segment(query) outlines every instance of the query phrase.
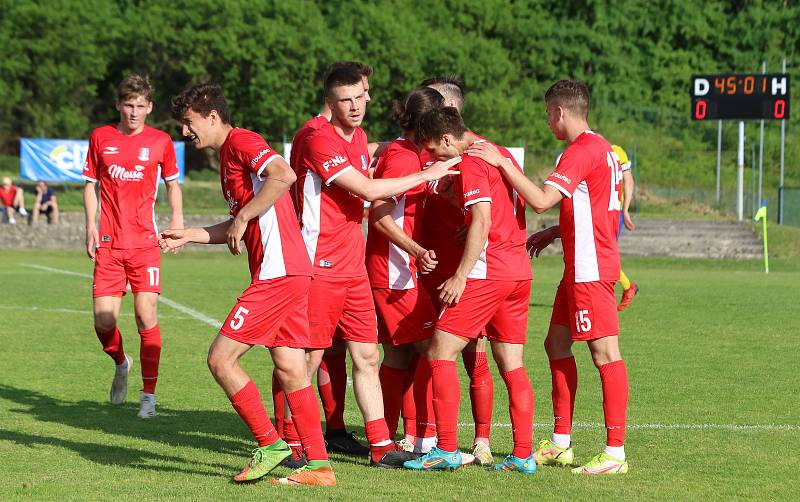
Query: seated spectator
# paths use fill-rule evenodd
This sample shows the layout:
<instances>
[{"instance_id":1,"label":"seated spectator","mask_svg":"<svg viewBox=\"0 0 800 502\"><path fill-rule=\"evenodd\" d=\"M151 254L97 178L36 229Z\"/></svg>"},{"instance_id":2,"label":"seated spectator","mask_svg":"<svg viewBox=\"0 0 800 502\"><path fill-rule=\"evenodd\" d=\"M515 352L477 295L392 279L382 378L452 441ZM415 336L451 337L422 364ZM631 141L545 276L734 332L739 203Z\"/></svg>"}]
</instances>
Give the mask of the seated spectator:
<instances>
[{"instance_id":1,"label":"seated spectator","mask_svg":"<svg viewBox=\"0 0 800 502\"><path fill-rule=\"evenodd\" d=\"M32 224L37 223L40 213L46 216L48 224L53 223L58 223L59 215L58 205L56 196L52 188L47 185L45 181L38 181L36 188L36 197L32 211Z\"/></svg>"},{"instance_id":2,"label":"seated spectator","mask_svg":"<svg viewBox=\"0 0 800 502\"><path fill-rule=\"evenodd\" d=\"M12 180L8 177L3 177L0 189L0 202L2 202L2 210L9 224L16 224L15 215L27 216L27 212L24 207L24 203L23 190L13 185Z\"/></svg>"}]
</instances>

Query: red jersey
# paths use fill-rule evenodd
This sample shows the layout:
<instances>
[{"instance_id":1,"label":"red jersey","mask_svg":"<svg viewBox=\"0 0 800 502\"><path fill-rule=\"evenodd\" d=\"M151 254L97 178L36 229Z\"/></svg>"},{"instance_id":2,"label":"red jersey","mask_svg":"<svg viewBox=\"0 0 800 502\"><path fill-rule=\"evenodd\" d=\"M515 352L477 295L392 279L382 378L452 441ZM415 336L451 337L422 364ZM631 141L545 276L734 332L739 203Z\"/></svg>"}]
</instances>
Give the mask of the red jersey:
<instances>
[{"instance_id":1,"label":"red jersey","mask_svg":"<svg viewBox=\"0 0 800 502\"><path fill-rule=\"evenodd\" d=\"M298 165L294 167L297 177L297 183L302 192L297 211L301 218L301 230L308 254L313 264L315 274L341 277L357 277L365 274L365 254L361 223L363 218L364 204L361 198L334 184L334 180L343 173L351 170L367 177L369 163L367 136L361 128L356 128L350 142L340 137L332 124L326 123L309 136L302 151Z\"/></svg>"},{"instance_id":2,"label":"red jersey","mask_svg":"<svg viewBox=\"0 0 800 502\"><path fill-rule=\"evenodd\" d=\"M463 252L463 244L456 240L455 235L465 222L465 215L457 194L461 191L460 178L457 174L427 183L427 194L425 202L425 216L421 222L421 228L420 245L426 249L435 251L438 263L431 275L443 280L453 276L457 268ZM434 162L427 151L420 151L421 164L426 167Z\"/></svg>"},{"instance_id":3,"label":"red jersey","mask_svg":"<svg viewBox=\"0 0 800 502\"><path fill-rule=\"evenodd\" d=\"M286 192L275 204L258 217L249 221L243 237L247 249L249 265L252 281L273 279L286 276L312 276L312 271L299 230L290 195ZM258 133L235 127L229 133L219 152L222 191L229 205L231 216L235 216L262 188L264 171L269 163L280 156L265 141Z\"/></svg>"},{"instance_id":4,"label":"red jersey","mask_svg":"<svg viewBox=\"0 0 800 502\"><path fill-rule=\"evenodd\" d=\"M385 288L398 290L413 289L416 285L416 260L405 251L391 242L382 234L376 230L370 229L366 245L366 266L372 288ZM375 178L396 178L416 173L422 170L418 151L413 142L401 137L393 141L385 150L379 159L374 175ZM400 229L418 243L421 231L418 221L422 218L423 206L426 194L426 185L422 183L416 187L393 197L395 204L391 217Z\"/></svg>"},{"instance_id":5,"label":"red jersey","mask_svg":"<svg viewBox=\"0 0 800 502\"><path fill-rule=\"evenodd\" d=\"M0 200L4 206L9 207L12 205L17 192L17 186L11 185L7 191L0 187Z\"/></svg>"},{"instance_id":6,"label":"red jersey","mask_svg":"<svg viewBox=\"0 0 800 502\"><path fill-rule=\"evenodd\" d=\"M165 181L177 179L179 175L174 149L170 136L164 132L145 125L140 133L133 135L122 134L113 124L94 129L89 140L89 147L83 173L84 180L91 182L100 182L100 209L99 246L124 249L158 246L154 208L158 186L158 178L162 176Z\"/></svg>"},{"instance_id":7,"label":"red jersey","mask_svg":"<svg viewBox=\"0 0 800 502\"><path fill-rule=\"evenodd\" d=\"M299 165L301 155L307 139L310 135L329 121L326 117L320 114L304 123L295 135L292 141L290 164L293 168Z\"/></svg>"},{"instance_id":8,"label":"red jersey","mask_svg":"<svg viewBox=\"0 0 800 502\"><path fill-rule=\"evenodd\" d=\"M468 276L469 278L511 281L528 280L532 278L529 258L526 251L526 226L524 201L497 169L479 158L464 154L458 168L461 173L461 197L465 211L470 205L480 202L489 202L491 206L491 225L487 241L479 258ZM509 158L518 169L520 167L505 148L495 145L504 157Z\"/></svg>"},{"instance_id":9,"label":"red jersey","mask_svg":"<svg viewBox=\"0 0 800 502\"><path fill-rule=\"evenodd\" d=\"M564 277L577 283L597 281L617 281L620 274L620 262L616 239L619 222L619 207L622 171L619 161L608 142L601 136L591 131L586 131L570 144L560 158L555 169L545 182L561 191L564 196L561 202L559 220L565 267Z\"/></svg>"}]
</instances>

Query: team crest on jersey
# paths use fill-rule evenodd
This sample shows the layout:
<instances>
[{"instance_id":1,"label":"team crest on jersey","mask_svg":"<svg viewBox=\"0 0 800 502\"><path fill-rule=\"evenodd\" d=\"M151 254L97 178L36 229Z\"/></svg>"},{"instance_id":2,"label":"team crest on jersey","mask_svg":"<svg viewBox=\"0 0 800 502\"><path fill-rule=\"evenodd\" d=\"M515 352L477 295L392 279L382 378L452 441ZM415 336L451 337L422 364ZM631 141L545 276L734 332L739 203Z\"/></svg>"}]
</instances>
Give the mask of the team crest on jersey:
<instances>
[{"instance_id":1,"label":"team crest on jersey","mask_svg":"<svg viewBox=\"0 0 800 502\"><path fill-rule=\"evenodd\" d=\"M145 162L149 160L149 156L150 152L149 148L145 147L143 147L139 149L139 153L138 158L140 161Z\"/></svg>"},{"instance_id":2,"label":"team crest on jersey","mask_svg":"<svg viewBox=\"0 0 800 502\"><path fill-rule=\"evenodd\" d=\"M362 166L362 170L367 170L368 168L368 159L367 155L362 154L361 157Z\"/></svg>"}]
</instances>

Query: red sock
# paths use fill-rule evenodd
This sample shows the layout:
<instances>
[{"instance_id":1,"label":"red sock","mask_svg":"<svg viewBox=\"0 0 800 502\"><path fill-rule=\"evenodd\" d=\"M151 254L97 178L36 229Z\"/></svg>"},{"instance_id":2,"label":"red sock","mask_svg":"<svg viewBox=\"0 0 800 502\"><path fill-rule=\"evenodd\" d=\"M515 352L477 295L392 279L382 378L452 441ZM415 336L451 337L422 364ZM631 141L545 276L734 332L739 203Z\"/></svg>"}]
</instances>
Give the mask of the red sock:
<instances>
[{"instance_id":1,"label":"red sock","mask_svg":"<svg viewBox=\"0 0 800 502\"><path fill-rule=\"evenodd\" d=\"M414 396L414 388L415 373L419 358L418 354L415 353L410 360L406 374L403 389L401 412L403 419L403 430L404 434L413 436L415 434L417 417L415 397Z\"/></svg>"},{"instance_id":2,"label":"red sock","mask_svg":"<svg viewBox=\"0 0 800 502\"><path fill-rule=\"evenodd\" d=\"M345 428L344 419L344 414L347 374L346 365L346 352L324 355L319 369L318 386L319 393L325 415L326 425L326 430L339 430ZM323 372L327 374L327 378L323 377Z\"/></svg>"},{"instance_id":3,"label":"red sock","mask_svg":"<svg viewBox=\"0 0 800 502\"><path fill-rule=\"evenodd\" d=\"M501 373L507 388L509 397L509 412L512 424L513 448L512 455L521 458L527 458L531 455L532 447L532 433L534 410L534 396L531 384L524 367Z\"/></svg>"},{"instance_id":4,"label":"red sock","mask_svg":"<svg viewBox=\"0 0 800 502\"><path fill-rule=\"evenodd\" d=\"M450 452L457 450L458 446L458 415L460 403L460 388L455 361L439 360L430 361L432 375L433 393L433 406L435 411L436 425L438 436L438 448Z\"/></svg>"},{"instance_id":5,"label":"red sock","mask_svg":"<svg viewBox=\"0 0 800 502\"><path fill-rule=\"evenodd\" d=\"M241 389L229 398L234 408L250 430L259 446L263 446L271 444L280 439L271 423L261 400L261 396L258 389L252 380Z\"/></svg>"},{"instance_id":6,"label":"red sock","mask_svg":"<svg viewBox=\"0 0 800 502\"><path fill-rule=\"evenodd\" d=\"M607 431L607 446L624 446L626 427L626 413L628 401L628 380L625 363L622 359L600 366L599 371L602 385L604 418Z\"/></svg>"},{"instance_id":7,"label":"red sock","mask_svg":"<svg viewBox=\"0 0 800 502\"><path fill-rule=\"evenodd\" d=\"M375 462L380 461L386 451L394 448L394 445L390 439L388 428L385 419L381 418L367 422L365 422L365 434L370 447L370 455Z\"/></svg>"},{"instance_id":8,"label":"red sock","mask_svg":"<svg viewBox=\"0 0 800 502\"><path fill-rule=\"evenodd\" d=\"M125 356L123 348L123 343L121 335L116 325L113 329L107 332L99 332L96 327L95 330L96 334L103 347L103 351L109 355L114 361L118 365L125 363Z\"/></svg>"},{"instance_id":9,"label":"red sock","mask_svg":"<svg viewBox=\"0 0 800 502\"><path fill-rule=\"evenodd\" d=\"M416 425L415 436L418 438L431 438L436 436L436 430L435 415L433 405L433 394L431 368L430 361L424 357L420 357L418 361L414 377L414 400L418 405L416 408Z\"/></svg>"},{"instance_id":10,"label":"red sock","mask_svg":"<svg viewBox=\"0 0 800 502\"><path fill-rule=\"evenodd\" d=\"M285 439L284 432L285 410L285 395L274 371L273 370L272 378L273 415L276 431L280 437Z\"/></svg>"},{"instance_id":11,"label":"red sock","mask_svg":"<svg viewBox=\"0 0 800 502\"><path fill-rule=\"evenodd\" d=\"M403 402L404 388L406 383L408 371L403 369L392 368L382 363L379 370L379 375L382 393L383 393L384 413L385 420L390 438L394 438L396 436L401 406Z\"/></svg>"},{"instance_id":12,"label":"red sock","mask_svg":"<svg viewBox=\"0 0 800 502\"><path fill-rule=\"evenodd\" d=\"M151 328L144 330L139 330L140 340L140 353L141 369L143 384L143 392L151 394L155 394L155 389L157 382L159 365L162 343L160 332L160 326L157 324Z\"/></svg>"},{"instance_id":13,"label":"red sock","mask_svg":"<svg viewBox=\"0 0 800 502\"><path fill-rule=\"evenodd\" d=\"M486 352L462 352L464 366L470 378L470 394L473 418L475 423L475 438L489 438L490 434L493 409L494 386L489 367Z\"/></svg>"},{"instance_id":14,"label":"red sock","mask_svg":"<svg viewBox=\"0 0 800 502\"><path fill-rule=\"evenodd\" d=\"M300 442L306 455L307 460L327 460L328 456L323 437L320 421L319 405L311 385L305 388L286 395L292 416L292 420L296 426Z\"/></svg>"},{"instance_id":15,"label":"red sock","mask_svg":"<svg viewBox=\"0 0 800 502\"><path fill-rule=\"evenodd\" d=\"M554 421L554 433L559 434L571 434L572 422L576 392L578 383L577 369L574 356L549 361L551 371L552 383L552 398Z\"/></svg>"}]
</instances>

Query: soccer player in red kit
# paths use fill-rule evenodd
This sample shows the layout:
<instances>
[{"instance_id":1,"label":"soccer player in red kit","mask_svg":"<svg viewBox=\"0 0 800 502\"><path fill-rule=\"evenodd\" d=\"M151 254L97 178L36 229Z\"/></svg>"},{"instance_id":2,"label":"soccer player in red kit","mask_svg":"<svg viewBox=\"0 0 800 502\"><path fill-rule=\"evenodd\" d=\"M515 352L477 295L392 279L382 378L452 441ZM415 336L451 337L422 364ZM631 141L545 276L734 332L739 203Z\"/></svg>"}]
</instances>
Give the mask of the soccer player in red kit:
<instances>
[{"instance_id":1,"label":"soccer player in red kit","mask_svg":"<svg viewBox=\"0 0 800 502\"><path fill-rule=\"evenodd\" d=\"M526 201L540 213L560 202L559 226L547 230L545 236L535 234L528 240L534 254L557 237L561 238L564 251L564 274L557 291L545 347L551 366L554 419L554 432L551 439L542 440L535 454L538 464L572 465L571 430L577 382L577 370L571 347L575 341L585 341L600 373L607 440L605 450L572 472L584 474L620 474L628 471L624 448L628 391L628 379L618 342L619 328L614 285L620 274L620 262L616 239L619 218L622 171L618 158L607 141L590 129L588 124L589 90L585 83L563 79L552 85L545 94L549 127L557 139L567 142L568 146L542 188L538 187L488 147L476 146L471 151L497 167Z\"/></svg>"},{"instance_id":2,"label":"soccer player in red kit","mask_svg":"<svg viewBox=\"0 0 800 502\"><path fill-rule=\"evenodd\" d=\"M173 115L183 123L182 133L199 149L209 147L219 153L222 192L229 206L232 219L209 227L167 231L162 234L162 248L171 249L192 242L212 244L226 242L234 256L241 253L240 242L244 238L252 281L229 314L209 350L208 365L214 377L227 394L234 408L251 431L258 444L245 468L232 479L237 482L253 481L264 476L291 454L291 449L277 434L263 406L258 388L239 364L239 360L253 345L263 345L269 349L309 463L287 478L275 479L272 483L287 484L336 485L336 480L330 465L322 436L318 403L307 373L305 348L309 346L308 313L308 293L312 272L288 191L296 176L288 165L257 133L232 126L222 89L216 84L200 84L187 88L173 100Z\"/></svg>"},{"instance_id":3,"label":"soccer player in red kit","mask_svg":"<svg viewBox=\"0 0 800 502\"><path fill-rule=\"evenodd\" d=\"M424 354L433 331L436 315L433 303L425 288L418 283L418 273L430 273L436 266L435 254L419 245L426 190L426 185L420 185L392 198L374 201L370 211L370 229L366 246L366 263L378 320L378 337L384 348L384 357L379 371L386 419L391 437L395 437L403 399L414 400L415 423L405 423L405 438L413 438L409 446L415 445L418 453L403 451L393 452L385 456L380 467L402 467L403 462L419 457L435 444L435 430L428 425L434 422L431 395L426 396L424 387L415 393L412 385L416 368L417 353ZM443 95L432 89L424 87L412 91L402 102L396 102L392 112L404 135L393 141L380 156L374 175L375 179L400 177L422 171L418 148L414 142L414 128L420 117L429 110L443 106Z\"/></svg>"},{"instance_id":4,"label":"soccer player in red kit","mask_svg":"<svg viewBox=\"0 0 800 502\"><path fill-rule=\"evenodd\" d=\"M428 216L422 222L422 245L434 252L441 265L431 273L423 276L420 280L429 291L431 297L437 300L438 294L437 287L454 274L463 252L463 243L458 236L463 233L465 226L465 215L455 193L456 186L451 182L457 178L451 177L429 184L427 198L425 204ZM487 356L485 335L470 342L461 354L464 366L470 379L470 398L473 418L475 426L472 454L475 458L475 463L484 466L495 465L490 445L490 437L493 409L494 387ZM437 90L444 97L445 105L454 107L461 113L465 101L463 84L459 78L453 75L427 78L421 85ZM430 160L429 152L422 150L423 165ZM426 375L421 369L418 374Z\"/></svg>"},{"instance_id":5,"label":"soccer player in red kit","mask_svg":"<svg viewBox=\"0 0 800 502\"><path fill-rule=\"evenodd\" d=\"M498 470L514 470L528 474L536 472L536 465L532 455L533 391L524 366L523 351L526 340L531 278L530 264L525 249L526 228L524 203L495 168L479 158L465 154L459 164L460 176L458 198L468 215L468 227L464 249L455 273L438 287L442 304L433 339L428 352L432 373L438 445L427 454L404 464L408 468L418 470L454 469L462 465L462 455L458 450L458 414L460 403L460 389L455 360L461 351L484 331L492 345L492 352L508 391L514 448L504 461L494 466ZM417 125L416 139L435 159L442 160L460 155L473 145L488 142L467 129L455 107L446 107L427 112Z\"/></svg>"},{"instance_id":6,"label":"soccer player in red kit","mask_svg":"<svg viewBox=\"0 0 800 502\"><path fill-rule=\"evenodd\" d=\"M84 199L87 255L95 263L93 283L93 311L95 331L106 353L115 361L116 369L110 392L111 404L122 404L127 392L127 380L134 360L124 352L123 340L117 325L122 298L128 282L134 296L135 319L140 337L140 356L143 385L138 418L156 417L156 398L155 393L162 342L157 317L157 302L160 291L160 254L153 210L160 177L165 181L168 201L172 214L169 228L183 228L182 197L178 180L179 174L172 142L168 134L145 125L145 120L153 106L151 99L153 88L146 78L132 73L118 86L116 108L120 115L119 124L99 127L92 132L83 173L85 181ZM95 222L98 205L97 184L100 194L100 221L99 232Z\"/></svg>"},{"instance_id":7,"label":"soccer player in red kit","mask_svg":"<svg viewBox=\"0 0 800 502\"><path fill-rule=\"evenodd\" d=\"M303 196L297 211L301 216L303 238L314 268L309 304L309 319L311 331L311 349L308 368L313 373L319 366L324 350L333 344L334 335L345 340L353 363L354 393L365 422L365 431L370 447L370 463L378 463L386 452L394 449L385 420L378 370L377 330L374 305L364 262L365 255L361 224L363 216L363 201L388 198L453 172L448 169L454 162L437 163L426 170L400 178L368 179L369 158L366 135L360 127L366 107L362 74L354 68L334 68L325 78L325 98L332 111L331 122L322 126L308 138L298 165L294 167Z\"/></svg>"},{"instance_id":8,"label":"soccer player in red kit","mask_svg":"<svg viewBox=\"0 0 800 502\"><path fill-rule=\"evenodd\" d=\"M346 346L342 340L335 340L333 345L325 351L317 375L317 383L326 423L325 439L329 451L355 455L366 455L370 450L361 444L345 429L344 416L347 378L346 361ZM297 435L291 420L291 415L286 413L282 391L273 377L273 401L276 421L279 433L293 449L293 458L285 460L284 465L297 468L304 463ZM291 159L290 164L293 168L298 165L308 137L319 128L331 121L332 112L326 101L319 114L305 123L298 131L292 140ZM370 102L369 89L369 79L373 72L372 66L354 61L337 61L330 66L329 71L339 67L348 67L361 72L366 104ZM294 184L291 191L296 208L301 206L298 201L302 198L302 187L298 184Z\"/></svg>"}]
</instances>

